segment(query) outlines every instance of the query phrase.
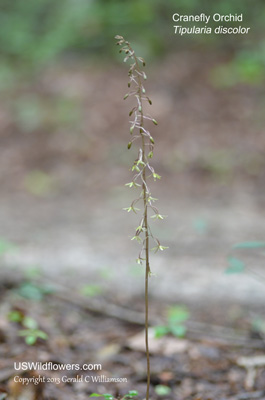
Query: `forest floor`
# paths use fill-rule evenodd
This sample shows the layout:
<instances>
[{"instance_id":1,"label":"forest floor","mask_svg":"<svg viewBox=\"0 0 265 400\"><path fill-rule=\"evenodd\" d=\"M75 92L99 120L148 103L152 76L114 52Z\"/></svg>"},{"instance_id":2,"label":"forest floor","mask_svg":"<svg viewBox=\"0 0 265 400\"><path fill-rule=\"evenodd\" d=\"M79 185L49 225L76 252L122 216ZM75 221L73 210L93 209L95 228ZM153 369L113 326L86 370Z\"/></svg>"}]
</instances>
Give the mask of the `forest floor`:
<instances>
[{"instance_id":1,"label":"forest floor","mask_svg":"<svg viewBox=\"0 0 265 400\"><path fill-rule=\"evenodd\" d=\"M17 387L13 385L14 361L36 360L69 363L102 362L102 376L127 377L128 383L106 385L74 383L30 386L28 394L23 393L16 399L41 399L42 394L36 392L38 387L45 399L84 399L94 391L122 394L135 388L144 397L145 367L142 329L143 269L135 264L139 249L130 240L138 220L121 210L132 201L135 195L122 185L130 180L130 168L136 153L127 152L128 128L127 117L129 105L122 100L126 85L126 69L115 66L107 68L70 63L56 65L5 93L5 102L1 100L0 130L1 142L0 175L1 190L0 231L2 260L0 336L2 399L8 389L14 398ZM233 244L244 241L264 241L264 214L265 210L264 179L265 174L264 95L264 88L244 85L227 88L217 86L213 78L215 69L223 60L221 55L184 52L169 57L150 70L146 88L154 102L150 111L160 123L154 130L155 145L154 166L163 179L152 186L153 196L159 198L159 210L169 217L159 225L154 224L154 230L168 250L152 257L152 270L156 275L150 283L152 321L162 323L168 305L186 304L191 313L185 340L168 335L160 339L152 339L152 398L220 400L264 399L264 360L254 358L264 354L264 280L253 277L253 273L264 274L264 253L262 249L234 250ZM48 340L38 339L37 345L29 346L17 335L22 321L10 322L6 315L13 310L37 320L40 328L50 336ZM247 272L240 275L227 275L228 256L238 257L246 264ZM261 366L244 368L239 362L243 355L249 363L261 362ZM167 385L170 389L165 397L159 395L158 384ZM126 314L140 320L129 322ZM53 292L48 293L45 281Z\"/></svg>"},{"instance_id":2,"label":"forest floor","mask_svg":"<svg viewBox=\"0 0 265 400\"><path fill-rule=\"evenodd\" d=\"M0 334L0 399L19 400L61 400L83 400L93 393L111 393L115 398L119 398L132 390L136 390L139 394L136 398L143 399L145 395L146 365L144 342L142 304L144 300L138 297L129 303L120 302L115 296L107 297L97 296L92 298L78 295L73 288L56 288L47 290L47 283L31 282L31 290L25 286L30 284L17 276L15 284L13 278L1 278ZM150 329L151 377L151 399L198 400L228 400L265 399L264 381L265 377L264 337L245 319L246 311L243 307L233 307L229 313L219 306L194 305L189 318L185 323L187 330L185 338L179 338L168 334L159 338L154 337L154 327L159 323L165 323L165 305L151 298ZM27 318L39 325L35 328L48 335L47 339L38 338L35 344L29 346L25 342L26 337L34 334L29 328L30 324L25 322ZM19 362L39 362L53 364L48 371L41 368L25 371L19 366ZM59 370L67 364L77 364L81 370ZM83 364L90 364L91 371L83 370ZM29 384L16 382L22 377ZM107 382L111 378L118 378L118 382ZM93 382L98 376L102 382ZM20 336L27 329L26 336ZM99 371L94 365L100 365Z\"/></svg>"}]
</instances>

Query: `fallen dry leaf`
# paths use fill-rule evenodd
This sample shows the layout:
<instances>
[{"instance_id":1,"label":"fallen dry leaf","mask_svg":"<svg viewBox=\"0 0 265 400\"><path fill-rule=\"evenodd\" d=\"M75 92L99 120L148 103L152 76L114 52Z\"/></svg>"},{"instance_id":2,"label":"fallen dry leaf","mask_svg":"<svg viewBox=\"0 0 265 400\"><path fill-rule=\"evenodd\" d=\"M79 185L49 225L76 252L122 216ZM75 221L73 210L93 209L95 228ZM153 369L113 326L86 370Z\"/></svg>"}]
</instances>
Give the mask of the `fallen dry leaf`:
<instances>
[{"instance_id":1,"label":"fallen dry leaf","mask_svg":"<svg viewBox=\"0 0 265 400\"><path fill-rule=\"evenodd\" d=\"M151 354L157 354L170 355L184 352L188 350L190 345L189 341L185 339L180 339L173 337L169 337L165 336L160 338L155 338L154 331L153 329L149 329L149 350ZM130 337L127 342L127 346L133 350L141 351L145 352L145 331L142 331L134 336Z\"/></svg>"}]
</instances>

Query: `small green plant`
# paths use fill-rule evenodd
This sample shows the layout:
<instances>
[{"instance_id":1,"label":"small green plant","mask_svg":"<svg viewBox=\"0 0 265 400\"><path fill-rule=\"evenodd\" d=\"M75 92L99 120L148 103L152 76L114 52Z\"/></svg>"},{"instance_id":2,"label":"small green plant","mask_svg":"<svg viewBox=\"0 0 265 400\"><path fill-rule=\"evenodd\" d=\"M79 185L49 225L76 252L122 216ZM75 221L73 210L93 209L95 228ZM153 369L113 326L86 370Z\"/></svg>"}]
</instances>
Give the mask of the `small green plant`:
<instances>
[{"instance_id":1,"label":"small green plant","mask_svg":"<svg viewBox=\"0 0 265 400\"><path fill-rule=\"evenodd\" d=\"M12 243L8 241L3 238L0 238L0 256L2 256L6 254L15 250L16 250L16 246Z\"/></svg>"},{"instance_id":2,"label":"small green plant","mask_svg":"<svg viewBox=\"0 0 265 400\"><path fill-rule=\"evenodd\" d=\"M158 338L162 337L168 334L172 334L174 336L181 338L185 336L187 331L187 329L185 323L189 318L190 314L186 307L182 306L173 306L168 309L167 314L167 323L164 325L162 325L154 327L155 337Z\"/></svg>"},{"instance_id":3,"label":"small green plant","mask_svg":"<svg viewBox=\"0 0 265 400\"><path fill-rule=\"evenodd\" d=\"M123 400L128 400L133 399L138 396L138 392L134 390L131 390L120 399ZM92 393L89 397L104 397L105 400L114 400L114 396L110 394L107 393L105 394Z\"/></svg>"},{"instance_id":4,"label":"small green plant","mask_svg":"<svg viewBox=\"0 0 265 400\"><path fill-rule=\"evenodd\" d=\"M102 294L103 290L103 289L100 285L92 284L88 284L90 285L85 285L80 288L80 292L83 296L90 297L94 297L99 295Z\"/></svg>"},{"instance_id":5,"label":"small green plant","mask_svg":"<svg viewBox=\"0 0 265 400\"><path fill-rule=\"evenodd\" d=\"M56 185L53 177L50 175L42 171L38 170L34 170L29 172L26 176L24 180L24 185L28 192L33 195L35 196L44 197L50 194L54 191Z\"/></svg>"},{"instance_id":6,"label":"small green plant","mask_svg":"<svg viewBox=\"0 0 265 400\"><path fill-rule=\"evenodd\" d=\"M40 284L35 283L30 281L24 281L16 290L16 291L21 297L34 301L40 301L47 295L54 292L54 290L50 285Z\"/></svg>"},{"instance_id":7,"label":"small green plant","mask_svg":"<svg viewBox=\"0 0 265 400\"><path fill-rule=\"evenodd\" d=\"M155 393L159 396L166 396L170 395L172 391L170 387L165 385L161 385L163 384L155 386Z\"/></svg>"},{"instance_id":8,"label":"small green plant","mask_svg":"<svg viewBox=\"0 0 265 400\"><path fill-rule=\"evenodd\" d=\"M239 243L233 246L231 251L227 259L228 266L225 272L228 274L237 274L246 273L250 275L256 279L261 283L265 283L265 275L258 272L246 263L243 255L243 261L241 254L240 259L236 252L242 250L245 254L245 256L251 252L251 251L256 253L258 250L262 250L263 255L264 254L265 242L257 241L248 241ZM264 337L265 333L265 320L264 316L258 315L250 318L250 322L252 331L256 332Z\"/></svg>"},{"instance_id":9,"label":"small green plant","mask_svg":"<svg viewBox=\"0 0 265 400\"><path fill-rule=\"evenodd\" d=\"M26 345L34 345L37 341L39 339L47 340L48 336L44 331L40 330L38 324L36 320L28 316L23 316L25 315L21 312L16 310L12 310L8 315L8 320L12 322L20 323L25 329L22 329L18 331L18 335L24 337Z\"/></svg>"},{"instance_id":10,"label":"small green plant","mask_svg":"<svg viewBox=\"0 0 265 400\"><path fill-rule=\"evenodd\" d=\"M151 249L155 252L162 251L168 247L162 246L159 240L152 233L149 223L149 210L154 214L150 217L154 220L163 220L165 216L161 214L154 205L155 199L152 195L148 183L148 179L151 178L155 181L161 178L155 171L150 162L153 157L155 141L148 128L148 124L158 125L157 121L151 116L145 113L145 104L153 105L151 99L147 96L144 84L147 76L143 69L145 66L145 60L141 57L137 56L130 43L121 36L117 35L115 38L120 49L120 53L124 53L125 57L123 62L131 61L128 74L129 78L128 84L129 92L124 96L124 100L132 96L137 101L129 113L130 121L130 132L131 138L127 146L130 150L136 141L140 143L136 150L138 154L131 169L133 173L132 181L126 184L129 188L136 189L138 188L140 192L137 198L133 200L129 207L125 208L124 211L137 213L140 209L136 206L142 206L142 214L132 239L140 243L141 247L137 260L138 264L145 264L145 341L147 365L147 377L146 400L149 400L150 376L150 362L148 336L148 313L149 309L148 302L148 285L151 274L150 261L150 239L154 242L155 246Z\"/></svg>"},{"instance_id":11,"label":"small green plant","mask_svg":"<svg viewBox=\"0 0 265 400\"><path fill-rule=\"evenodd\" d=\"M228 274L236 274L246 272L251 275L252 275L260 281L261 280L265 281L265 275L263 275L254 270L250 267L247 265L245 261L242 261L241 257L239 258L235 252L239 250L242 250L249 253L251 251L264 250L265 248L265 242L255 241L251 241L247 242L242 242L237 244L233 246L231 251L227 258L228 266L225 272Z\"/></svg>"},{"instance_id":12,"label":"small green plant","mask_svg":"<svg viewBox=\"0 0 265 400\"><path fill-rule=\"evenodd\" d=\"M253 317L252 317L251 321L251 325L252 331L257 333L264 338L265 338L265 317L263 316L258 315Z\"/></svg>"}]
</instances>

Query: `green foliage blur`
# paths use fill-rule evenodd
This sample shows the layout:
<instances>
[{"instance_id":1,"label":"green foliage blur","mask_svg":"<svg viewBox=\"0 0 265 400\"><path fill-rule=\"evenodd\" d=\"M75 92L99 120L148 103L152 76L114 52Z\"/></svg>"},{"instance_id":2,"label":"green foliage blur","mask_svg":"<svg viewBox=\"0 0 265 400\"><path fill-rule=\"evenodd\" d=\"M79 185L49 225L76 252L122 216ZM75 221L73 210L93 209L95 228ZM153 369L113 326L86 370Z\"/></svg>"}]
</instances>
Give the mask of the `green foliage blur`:
<instances>
[{"instance_id":1,"label":"green foliage blur","mask_svg":"<svg viewBox=\"0 0 265 400\"><path fill-rule=\"evenodd\" d=\"M190 45L194 47L206 46L217 46L226 47L235 51L230 73L224 67L216 73L223 75L226 81L232 84L236 83L238 74L244 80L255 81L260 79L265 62L265 41L264 36L265 2L261 0L252 1L248 0L218 0L214 2L210 0L93 0L0 0L0 50L1 54L0 79L5 81L12 80L12 67L25 68L29 71L44 66L62 56L81 57L117 57L113 44L113 38L117 33L128 37L140 47L146 58L150 57L155 58L170 51ZM248 38L236 37L232 35L223 36L211 35L189 35L180 39L173 34L173 26L172 14L176 12L187 14L195 14L203 12L210 14L217 12L224 13L244 13L244 26L251 26L251 34Z\"/></svg>"}]
</instances>

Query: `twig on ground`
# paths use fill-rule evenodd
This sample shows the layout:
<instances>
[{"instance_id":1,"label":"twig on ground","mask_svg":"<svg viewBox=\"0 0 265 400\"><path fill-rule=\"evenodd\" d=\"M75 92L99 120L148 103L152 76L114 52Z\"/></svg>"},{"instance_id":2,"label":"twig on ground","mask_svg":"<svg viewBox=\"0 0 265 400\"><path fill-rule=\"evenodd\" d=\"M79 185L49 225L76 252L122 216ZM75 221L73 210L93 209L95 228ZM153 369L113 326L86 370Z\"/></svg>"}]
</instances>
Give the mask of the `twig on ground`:
<instances>
[{"instance_id":1,"label":"twig on ground","mask_svg":"<svg viewBox=\"0 0 265 400\"><path fill-rule=\"evenodd\" d=\"M255 391L253 392L241 393L235 396L236 400L251 400L264 398L262 397L265 396L265 391Z\"/></svg>"},{"instance_id":2,"label":"twig on ground","mask_svg":"<svg viewBox=\"0 0 265 400\"><path fill-rule=\"evenodd\" d=\"M106 301L92 298L87 299L80 295L74 292L74 289L65 287L60 285L56 285L57 291L52 294L54 297L72 304L86 311L93 312L100 314L126 322L142 326L145 324L145 318L144 314ZM234 329L221 326L208 324L190 320L186 322L188 329L188 336L192 339L197 340L202 338L214 341L224 345L239 347L244 347L256 349L264 349L264 342L261 340L255 340L251 339L245 334ZM154 326L161 324L161 320L152 317L149 324ZM68 296L70 292L72 296Z\"/></svg>"}]
</instances>

